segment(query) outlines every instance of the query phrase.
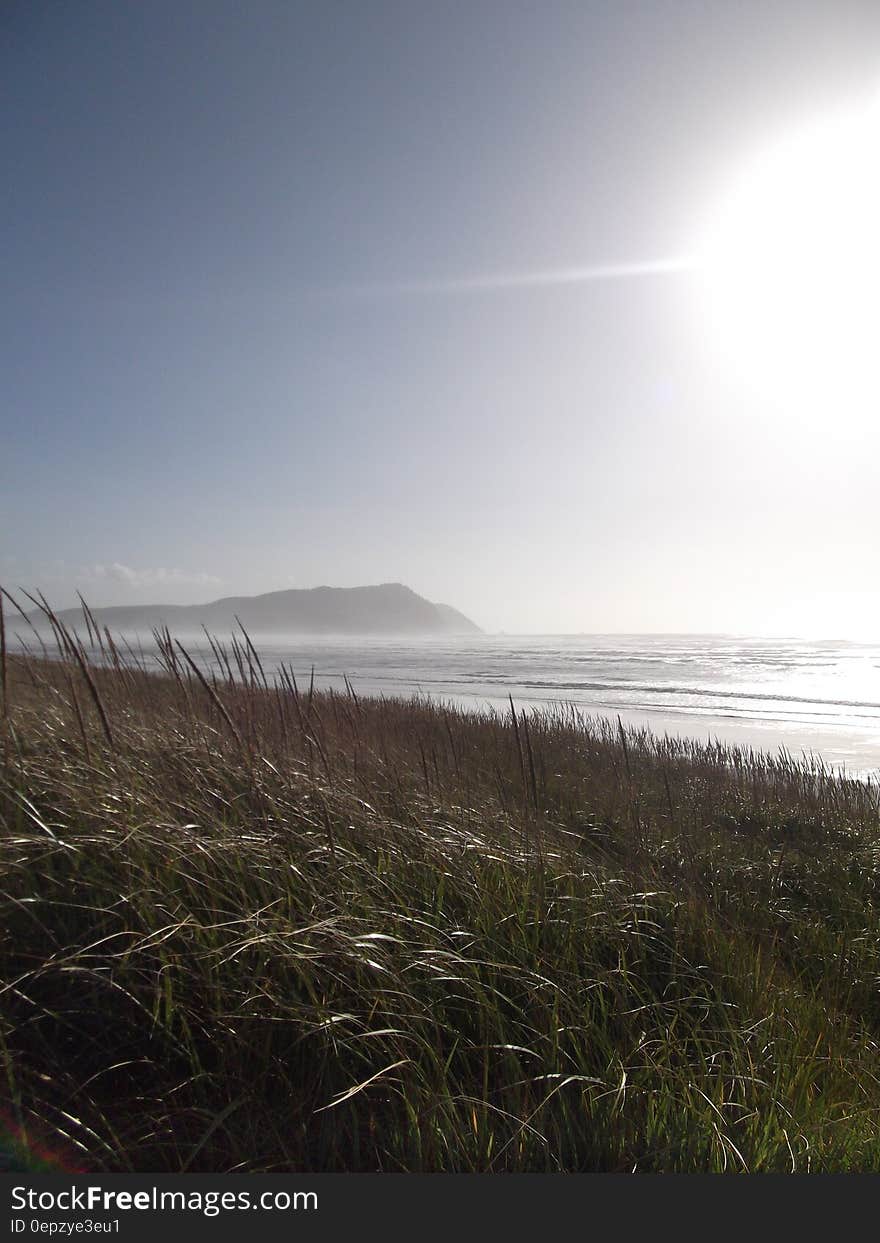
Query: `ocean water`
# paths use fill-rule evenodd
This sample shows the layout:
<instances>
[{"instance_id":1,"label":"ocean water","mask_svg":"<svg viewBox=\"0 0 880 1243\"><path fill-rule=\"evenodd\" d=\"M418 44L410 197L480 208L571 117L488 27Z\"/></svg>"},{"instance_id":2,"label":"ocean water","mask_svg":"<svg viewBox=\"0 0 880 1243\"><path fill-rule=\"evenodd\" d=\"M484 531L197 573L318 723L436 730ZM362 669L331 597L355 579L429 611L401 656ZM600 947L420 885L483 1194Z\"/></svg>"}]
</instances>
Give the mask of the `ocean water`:
<instances>
[{"instance_id":1,"label":"ocean water","mask_svg":"<svg viewBox=\"0 0 880 1243\"><path fill-rule=\"evenodd\" d=\"M712 636L629 635L537 636L476 635L458 638L318 638L253 634L253 640L268 673L282 662L293 670L300 685L307 685L313 668L316 687L345 691L346 676L358 694L394 696L425 695L471 709L489 706L509 711L508 695L521 708L572 703L588 714L650 728L653 732L699 739L713 739L774 753L783 747L797 759L815 757L854 776L880 780L880 643ZM209 665L213 660L203 634L179 637ZM153 642L144 637L144 649L150 651Z\"/></svg>"},{"instance_id":2,"label":"ocean water","mask_svg":"<svg viewBox=\"0 0 880 1243\"><path fill-rule=\"evenodd\" d=\"M573 703L589 714L649 727L654 733L724 741L775 753L783 746L796 758L820 756L825 763L858 776L880 779L880 644L713 636L500 636L486 635L438 639L280 639L276 636L252 636L268 671L283 661L306 684L314 665L316 687L344 689L347 676L357 693L400 697L419 693L467 707L508 707L509 694L520 707Z\"/></svg>"}]
</instances>

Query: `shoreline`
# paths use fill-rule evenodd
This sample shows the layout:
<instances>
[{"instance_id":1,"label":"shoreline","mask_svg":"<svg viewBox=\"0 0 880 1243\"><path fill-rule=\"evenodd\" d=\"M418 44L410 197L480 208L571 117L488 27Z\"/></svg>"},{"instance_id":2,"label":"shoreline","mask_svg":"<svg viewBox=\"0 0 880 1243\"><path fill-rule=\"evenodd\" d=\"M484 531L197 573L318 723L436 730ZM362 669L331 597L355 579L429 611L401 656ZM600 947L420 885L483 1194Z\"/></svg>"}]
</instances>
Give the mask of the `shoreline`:
<instances>
[{"instance_id":1,"label":"shoreline","mask_svg":"<svg viewBox=\"0 0 880 1243\"><path fill-rule=\"evenodd\" d=\"M648 729L659 740L668 735L685 743L731 746L772 758L785 752L808 767L818 762L848 778L869 784L880 784L880 717L877 727L841 722L790 721L719 710L718 706L634 704L603 699L601 686L590 687L590 694L536 694L537 687L513 678L507 683L469 687L450 679L403 678L397 673L377 678L374 672L314 668L314 689L347 694L349 685L362 697L429 698L439 704L452 704L467 712L508 712L511 696L519 709L534 711L572 709L588 720L615 722L619 719L634 730ZM359 651L391 650L420 653L419 645L403 639L341 642L335 638L300 642L298 637L283 649L269 647L266 657L260 652L267 674L276 678L284 657L299 656L296 677L308 682L312 669L307 660L341 650L355 657ZM144 667L160 675L164 668L154 642L147 648L120 653L124 664L132 668ZM843 708L880 706L869 701L837 701L755 694L761 701ZM202 634L186 647L208 673L220 671L216 656ZM733 702L749 701L749 691L684 687L675 689L687 694L704 694ZM112 663L109 652L102 656L99 644L82 644L96 662ZM62 659L61 648L47 646L35 658ZM23 647L6 642L10 658L25 655ZM449 639L437 639L422 647L448 649ZM670 687L650 687L658 695L670 694ZM253 636L258 651L263 647L261 640L273 636ZM564 689L576 693L576 685Z\"/></svg>"}]
</instances>

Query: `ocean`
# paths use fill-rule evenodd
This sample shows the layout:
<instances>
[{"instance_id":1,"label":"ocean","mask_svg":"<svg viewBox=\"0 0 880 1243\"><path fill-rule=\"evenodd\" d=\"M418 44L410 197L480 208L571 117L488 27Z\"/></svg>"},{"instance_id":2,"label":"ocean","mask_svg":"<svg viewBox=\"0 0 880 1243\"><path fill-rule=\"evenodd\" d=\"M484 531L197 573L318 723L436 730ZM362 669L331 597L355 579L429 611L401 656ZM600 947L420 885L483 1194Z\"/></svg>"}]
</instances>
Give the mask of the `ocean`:
<instances>
[{"instance_id":1,"label":"ocean","mask_svg":"<svg viewBox=\"0 0 880 1243\"><path fill-rule=\"evenodd\" d=\"M252 639L269 674L282 663L293 670L300 685L307 685L314 667L315 686L345 692L347 678L357 694L395 696L425 695L468 709L493 708L509 712L509 696L520 709L573 703L585 714L648 728L656 734L716 740L774 754L784 747L795 759L818 757L826 764L855 776L880 781L880 643L708 635L484 635L436 638L335 638L252 634ZM208 666L214 661L203 635L180 635L182 642ZM141 636L147 654L155 648L151 636Z\"/></svg>"},{"instance_id":2,"label":"ocean","mask_svg":"<svg viewBox=\"0 0 880 1243\"><path fill-rule=\"evenodd\" d=\"M537 636L478 635L459 638L384 639L281 638L274 636L252 636L268 672L283 661L306 684L313 665L316 686L344 691L346 676L359 694L394 696L422 694L467 708L492 707L509 710L508 695L522 708L571 703L590 714L649 728L655 733L718 740L773 753L784 747L796 758L821 757L825 763L859 777L880 778L880 645L832 640L775 639L722 636L621 635Z\"/></svg>"}]
</instances>

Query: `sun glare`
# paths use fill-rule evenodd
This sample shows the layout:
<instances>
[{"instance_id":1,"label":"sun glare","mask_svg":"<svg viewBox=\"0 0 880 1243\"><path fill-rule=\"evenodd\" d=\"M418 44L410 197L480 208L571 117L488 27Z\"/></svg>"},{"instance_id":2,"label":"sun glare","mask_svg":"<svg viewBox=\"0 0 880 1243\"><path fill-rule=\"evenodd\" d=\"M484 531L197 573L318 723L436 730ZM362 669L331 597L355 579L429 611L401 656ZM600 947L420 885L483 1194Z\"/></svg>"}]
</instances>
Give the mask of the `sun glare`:
<instances>
[{"instance_id":1,"label":"sun glare","mask_svg":"<svg viewBox=\"0 0 880 1243\"><path fill-rule=\"evenodd\" d=\"M878 294L880 287L880 104L831 116L765 147L739 169L719 201L699 252L705 310L728 363L744 381L774 398L790 397L792 413L803 413L809 402L814 410L836 401L851 414L867 417L877 396Z\"/></svg>"}]
</instances>

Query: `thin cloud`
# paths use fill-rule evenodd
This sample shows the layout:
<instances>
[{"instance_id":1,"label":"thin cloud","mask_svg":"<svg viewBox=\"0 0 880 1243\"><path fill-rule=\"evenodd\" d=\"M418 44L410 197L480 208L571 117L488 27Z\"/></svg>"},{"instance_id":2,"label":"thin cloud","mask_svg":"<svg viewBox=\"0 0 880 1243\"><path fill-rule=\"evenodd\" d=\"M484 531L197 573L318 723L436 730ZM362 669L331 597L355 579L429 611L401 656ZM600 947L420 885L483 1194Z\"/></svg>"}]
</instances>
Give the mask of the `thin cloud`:
<instances>
[{"instance_id":1,"label":"thin cloud","mask_svg":"<svg viewBox=\"0 0 880 1243\"><path fill-rule=\"evenodd\" d=\"M112 581L136 589L164 586L197 585L206 586L215 586L221 584L222 579L203 571L191 572L176 568L167 568L163 567L136 569L118 562L107 564L98 564L84 569L79 576L82 580L89 582Z\"/></svg>"},{"instance_id":2,"label":"thin cloud","mask_svg":"<svg viewBox=\"0 0 880 1243\"><path fill-rule=\"evenodd\" d=\"M698 266L695 256L685 255L648 260L522 272L486 274L448 278L368 284L348 287L346 292L366 296L376 295L461 294L562 286L647 278L685 273Z\"/></svg>"}]
</instances>

